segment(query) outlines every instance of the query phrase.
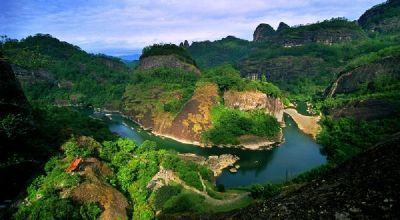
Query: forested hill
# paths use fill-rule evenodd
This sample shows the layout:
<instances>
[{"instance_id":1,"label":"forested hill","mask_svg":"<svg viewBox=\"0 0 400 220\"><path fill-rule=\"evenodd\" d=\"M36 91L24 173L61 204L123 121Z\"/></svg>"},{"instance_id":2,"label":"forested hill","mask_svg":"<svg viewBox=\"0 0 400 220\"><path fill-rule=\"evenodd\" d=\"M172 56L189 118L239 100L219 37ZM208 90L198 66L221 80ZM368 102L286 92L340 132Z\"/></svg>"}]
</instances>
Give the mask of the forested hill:
<instances>
[{"instance_id":1,"label":"forested hill","mask_svg":"<svg viewBox=\"0 0 400 220\"><path fill-rule=\"evenodd\" d=\"M99 106L105 106L111 108L117 108L121 99L126 84L129 78L129 69L118 59L101 55L95 55L87 53L78 47L59 40L47 34L38 34L21 40L4 39L0 45L1 50L5 57L12 65L14 71L22 84L25 93L30 101L37 102L42 102L61 105L80 104Z\"/></svg>"},{"instance_id":2,"label":"forested hill","mask_svg":"<svg viewBox=\"0 0 400 220\"><path fill-rule=\"evenodd\" d=\"M298 98L309 99L314 96L322 95L326 87L330 85L349 63L361 56L381 50L388 47L400 44L400 17L398 0L392 0L376 6L365 12L358 21L349 21L343 18L335 18L312 24L291 27L282 22L276 31L269 24L261 24L254 30L254 41L246 41L231 36L215 41L193 42L187 49L203 70L225 63L230 63L240 70L242 76L261 79L263 75L271 82L277 85L283 90Z\"/></svg>"}]
</instances>

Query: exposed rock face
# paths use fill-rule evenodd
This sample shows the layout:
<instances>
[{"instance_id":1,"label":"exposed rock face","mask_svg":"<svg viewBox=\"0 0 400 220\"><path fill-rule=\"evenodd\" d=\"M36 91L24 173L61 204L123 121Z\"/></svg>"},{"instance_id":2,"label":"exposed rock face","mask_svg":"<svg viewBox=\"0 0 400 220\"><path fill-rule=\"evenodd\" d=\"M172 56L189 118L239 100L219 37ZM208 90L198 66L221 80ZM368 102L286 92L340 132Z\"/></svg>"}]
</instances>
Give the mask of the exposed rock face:
<instances>
[{"instance_id":1,"label":"exposed rock face","mask_svg":"<svg viewBox=\"0 0 400 220\"><path fill-rule=\"evenodd\" d=\"M376 32L387 32L396 31L400 30L400 0L390 0L382 4L375 6L367 11L359 18L358 22L360 26L369 31Z\"/></svg>"},{"instance_id":2,"label":"exposed rock face","mask_svg":"<svg viewBox=\"0 0 400 220\"><path fill-rule=\"evenodd\" d=\"M127 111L127 114L133 118L137 122L146 129L151 129L153 133L158 135L172 138L185 143L200 144L201 133L211 127L211 109L218 101L218 85L207 83L197 87L191 99L187 102L179 113L175 117L171 114L167 112L156 112L150 108L146 108L140 112Z\"/></svg>"},{"instance_id":3,"label":"exposed rock face","mask_svg":"<svg viewBox=\"0 0 400 220\"><path fill-rule=\"evenodd\" d=\"M330 88L327 93L328 97L333 97L339 94L346 94L354 92L360 89L363 84L370 84L367 86L373 86L373 82L376 77L382 74L388 74L400 80L400 71L399 67L400 57L391 57L389 58L385 58L381 60L365 65L359 67L351 71L343 73L333 84Z\"/></svg>"},{"instance_id":4,"label":"exposed rock face","mask_svg":"<svg viewBox=\"0 0 400 220\"><path fill-rule=\"evenodd\" d=\"M189 160L201 165L204 165L210 168L213 172L215 177L219 176L225 168L229 167L233 167L234 164L240 159L238 156L229 154L223 154L219 156L210 155L208 158L201 156L195 154L187 153L185 154L178 154L179 157L185 160ZM241 166L237 165L234 168L238 169Z\"/></svg>"},{"instance_id":5,"label":"exposed rock face","mask_svg":"<svg viewBox=\"0 0 400 220\"><path fill-rule=\"evenodd\" d=\"M314 24L290 28L287 24L281 22L276 32L269 24L260 24L256 29L253 35L253 41L268 41L272 43L286 47L300 46L309 43L313 43L332 44L352 41L366 37L361 28L347 21L338 21L341 23L339 24L332 25L333 22L339 22L335 20L327 21L321 24Z\"/></svg>"},{"instance_id":6,"label":"exposed rock face","mask_svg":"<svg viewBox=\"0 0 400 220\"><path fill-rule=\"evenodd\" d=\"M357 156L307 184L295 190L281 194L265 201L250 206L250 207L228 213L197 217L192 215L189 219L397 219L400 214L400 191L398 190L400 186L400 134L398 133L387 140L377 145L371 149Z\"/></svg>"},{"instance_id":7,"label":"exposed rock face","mask_svg":"<svg viewBox=\"0 0 400 220\"><path fill-rule=\"evenodd\" d=\"M8 114L15 114L26 113L30 111L30 107L24 94L18 81L15 76L11 66L7 62L3 61L0 56L0 117L3 117Z\"/></svg>"},{"instance_id":8,"label":"exposed rock face","mask_svg":"<svg viewBox=\"0 0 400 220\"><path fill-rule=\"evenodd\" d=\"M172 123L170 128L166 130L161 132L178 139L182 140L186 140L190 142L200 142L200 134L211 126L211 114L210 116L211 109L218 101L218 89L217 85L213 84L205 84L197 88L193 96L185 105L179 114L175 118Z\"/></svg>"},{"instance_id":9,"label":"exposed rock face","mask_svg":"<svg viewBox=\"0 0 400 220\"><path fill-rule=\"evenodd\" d=\"M180 60L177 56L173 55L160 55L158 56L152 56L140 59L140 62L138 68L139 70L143 70L161 67L169 67L180 68L193 73L200 75L201 73L199 69L193 65L184 62Z\"/></svg>"},{"instance_id":10,"label":"exposed rock face","mask_svg":"<svg viewBox=\"0 0 400 220\"><path fill-rule=\"evenodd\" d=\"M272 39L270 38L275 35L275 31L269 24L265 24L263 23L259 25L258 25L255 31L254 32L253 37L253 41L260 41Z\"/></svg>"},{"instance_id":11,"label":"exposed rock face","mask_svg":"<svg viewBox=\"0 0 400 220\"><path fill-rule=\"evenodd\" d=\"M127 214L126 210L129 204L127 200L124 195L104 181L104 178L110 175L112 171L107 165L95 158L85 158L80 166L80 170L78 174L87 180L73 189L71 193L71 197L75 200L82 203L95 202L99 203L103 208L104 210L100 216L100 219L104 220L113 219L127 219ZM68 190L62 193L66 197L68 197Z\"/></svg>"},{"instance_id":12,"label":"exposed rock face","mask_svg":"<svg viewBox=\"0 0 400 220\"><path fill-rule=\"evenodd\" d=\"M226 106L239 109L243 111L247 111L255 109L261 109L275 117L276 117L279 122L283 122L283 114L284 106L279 98L270 97L265 94L261 92L251 91L237 92L239 91L228 91L224 93L224 101Z\"/></svg>"},{"instance_id":13,"label":"exposed rock face","mask_svg":"<svg viewBox=\"0 0 400 220\"><path fill-rule=\"evenodd\" d=\"M315 77L321 79L323 74L326 75L324 80L328 86L330 80L333 76L323 73L335 72L335 69L332 67L325 61L321 58L306 56L281 56L276 58L268 59L250 59L244 60L240 63L241 75L248 77L255 73L258 75L265 75L268 81L270 81L277 85L282 89L285 89L284 85L294 83L298 83L299 80L303 80L305 76L306 77L311 79Z\"/></svg>"},{"instance_id":14,"label":"exposed rock face","mask_svg":"<svg viewBox=\"0 0 400 220\"><path fill-rule=\"evenodd\" d=\"M299 46L310 43L318 43L331 45L337 43L348 42L365 37L365 35L359 32L343 29L338 30L336 29L321 29L310 32L306 31L300 31L296 33L297 37L285 37L285 30L280 34L279 38L276 42L280 45L286 47L290 47Z\"/></svg>"},{"instance_id":15,"label":"exposed rock face","mask_svg":"<svg viewBox=\"0 0 400 220\"><path fill-rule=\"evenodd\" d=\"M12 68L15 74L22 84L23 83L43 82L45 82L54 85L57 83L53 75L49 72L45 70L28 70L24 68L17 65L12 65Z\"/></svg>"},{"instance_id":16,"label":"exposed rock face","mask_svg":"<svg viewBox=\"0 0 400 220\"><path fill-rule=\"evenodd\" d=\"M360 120L372 120L384 118L392 116L400 113L400 102L391 101L387 100L369 99L370 100L356 101L352 102L338 108L328 110L328 114L338 118L341 117L351 117Z\"/></svg>"}]
</instances>

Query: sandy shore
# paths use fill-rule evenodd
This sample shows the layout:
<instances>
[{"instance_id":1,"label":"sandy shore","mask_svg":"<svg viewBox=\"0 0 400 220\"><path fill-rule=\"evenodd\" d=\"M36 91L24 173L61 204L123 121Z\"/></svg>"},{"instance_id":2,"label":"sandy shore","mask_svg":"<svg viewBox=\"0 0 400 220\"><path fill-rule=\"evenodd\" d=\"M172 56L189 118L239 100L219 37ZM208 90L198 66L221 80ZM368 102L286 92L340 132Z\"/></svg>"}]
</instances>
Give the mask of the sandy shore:
<instances>
[{"instance_id":1,"label":"sandy shore","mask_svg":"<svg viewBox=\"0 0 400 220\"><path fill-rule=\"evenodd\" d=\"M320 126L318 123L321 118L321 116L306 116L299 113L298 113L296 109L290 108L288 108L284 110L284 112L290 115L297 125L299 129L305 133L310 135L315 139L318 132L320 128Z\"/></svg>"}]
</instances>

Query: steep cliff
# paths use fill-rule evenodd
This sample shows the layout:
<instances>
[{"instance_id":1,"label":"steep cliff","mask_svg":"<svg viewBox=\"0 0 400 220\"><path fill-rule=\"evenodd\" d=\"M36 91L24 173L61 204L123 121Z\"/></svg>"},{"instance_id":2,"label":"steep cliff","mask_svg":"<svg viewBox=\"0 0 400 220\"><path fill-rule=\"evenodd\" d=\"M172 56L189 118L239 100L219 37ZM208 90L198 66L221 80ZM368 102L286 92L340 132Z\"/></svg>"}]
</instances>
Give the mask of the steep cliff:
<instances>
[{"instance_id":1,"label":"steep cliff","mask_svg":"<svg viewBox=\"0 0 400 220\"><path fill-rule=\"evenodd\" d=\"M400 113L400 102L398 98L400 87L400 72L399 68L400 56L400 47L395 46L384 49L375 53L371 53L355 60L346 71L342 72L339 76L325 92L328 98L326 103L333 102L333 104L328 104L324 110L326 113L335 117L351 117L360 120L371 120L380 119L398 114Z\"/></svg>"},{"instance_id":2,"label":"steep cliff","mask_svg":"<svg viewBox=\"0 0 400 220\"><path fill-rule=\"evenodd\" d=\"M218 89L217 85L208 83L198 86L195 91L192 98L187 102L177 116L173 120L169 129L157 131L159 133L166 134L182 141L193 142L199 143L201 133L206 130L211 126L211 117L210 113L211 109L218 101Z\"/></svg>"},{"instance_id":3,"label":"steep cliff","mask_svg":"<svg viewBox=\"0 0 400 220\"><path fill-rule=\"evenodd\" d=\"M159 55L155 56L151 56L143 58L140 59L140 62L138 68L140 70L146 70L154 68L163 67L171 67L184 69L184 70L195 73L195 74L199 75L201 74L199 69L195 66L191 64L185 62L181 60L178 56L174 55Z\"/></svg>"},{"instance_id":4,"label":"steep cliff","mask_svg":"<svg viewBox=\"0 0 400 220\"><path fill-rule=\"evenodd\" d=\"M396 79L400 79L400 70L399 68L400 56L395 56L383 57L372 62L360 66L352 70L342 73L328 90L328 96L333 97L339 94L347 94L355 92L359 90L364 86L366 86L372 89L374 85L374 80L383 75L388 75L393 77Z\"/></svg>"},{"instance_id":5,"label":"steep cliff","mask_svg":"<svg viewBox=\"0 0 400 220\"><path fill-rule=\"evenodd\" d=\"M253 41L260 41L272 39L270 38L276 35L275 31L269 24L261 23L263 24L259 24L254 32L253 37Z\"/></svg>"},{"instance_id":6,"label":"steep cliff","mask_svg":"<svg viewBox=\"0 0 400 220\"><path fill-rule=\"evenodd\" d=\"M255 91L245 91L241 92L235 91L228 91L224 93L224 102L225 106L238 109L242 111L247 111L257 109L261 109L277 118L278 122L283 123L283 114L284 106L279 98L270 97L263 93Z\"/></svg>"},{"instance_id":7,"label":"steep cliff","mask_svg":"<svg viewBox=\"0 0 400 220\"><path fill-rule=\"evenodd\" d=\"M359 25L363 27L365 30L373 32L391 32L400 30L400 0L389 0L384 3L375 6L368 10L360 17L358 21Z\"/></svg>"},{"instance_id":8,"label":"steep cliff","mask_svg":"<svg viewBox=\"0 0 400 220\"><path fill-rule=\"evenodd\" d=\"M276 32L269 24L260 24L256 29L253 36L253 41L267 41L271 43L287 47L299 46L304 44L313 43L330 44L348 42L366 37L361 28L356 24L340 18L328 20L322 22L308 25L295 27L290 27L283 23L280 24Z\"/></svg>"},{"instance_id":9,"label":"steep cliff","mask_svg":"<svg viewBox=\"0 0 400 220\"><path fill-rule=\"evenodd\" d=\"M336 67L320 57L302 55L300 56L281 56L270 58L253 57L243 60L239 65L242 75L247 77L255 73L259 76L264 75L266 76L267 80L277 85L284 90L288 90L292 92L298 92L293 89L294 86L298 90L307 86L306 83L315 83L324 87L328 86L333 76L332 72L335 72ZM309 87L308 89L313 87Z\"/></svg>"},{"instance_id":10,"label":"steep cliff","mask_svg":"<svg viewBox=\"0 0 400 220\"><path fill-rule=\"evenodd\" d=\"M328 109L326 113L336 118L346 117L350 117L359 120L373 120L385 118L396 115L400 115L400 101L380 99L370 98L372 99L360 100L352 101L342 106L337 107L330 109Z\"/></svg>"}]
</instances>

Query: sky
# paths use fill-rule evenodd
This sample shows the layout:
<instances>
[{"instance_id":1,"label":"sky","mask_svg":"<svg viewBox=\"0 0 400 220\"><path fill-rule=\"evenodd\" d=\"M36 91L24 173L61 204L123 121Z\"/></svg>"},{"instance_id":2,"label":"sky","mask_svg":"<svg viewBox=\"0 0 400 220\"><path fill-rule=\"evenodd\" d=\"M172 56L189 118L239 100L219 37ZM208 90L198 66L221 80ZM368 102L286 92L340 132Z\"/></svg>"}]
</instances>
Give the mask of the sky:
<instances>
[{"instance_id":1,"label":"sky","mask_svg":"<svg viewBox=\"0 0 400 220\"><path fill-rule=\"evenodd\" d=\"M89 52L106 54L116 56L126 55L139 52L145 46L157 43L179 43L185 40L191 41L216 40L231 35L244 39L252 40L252 34L259 23L267 23L276 28L281 21L291 25L312 23L335 17L345 17L351 20L356 20L366 10L372 6L383 2L383 0L0 0L0 35L6 35L15 39L20 39L38 33L50 34L59 39L76 45Z\"/></svg>"}]
</instances>

